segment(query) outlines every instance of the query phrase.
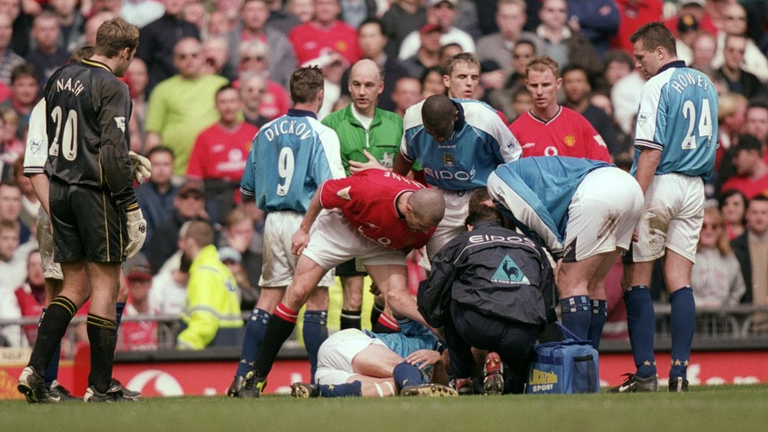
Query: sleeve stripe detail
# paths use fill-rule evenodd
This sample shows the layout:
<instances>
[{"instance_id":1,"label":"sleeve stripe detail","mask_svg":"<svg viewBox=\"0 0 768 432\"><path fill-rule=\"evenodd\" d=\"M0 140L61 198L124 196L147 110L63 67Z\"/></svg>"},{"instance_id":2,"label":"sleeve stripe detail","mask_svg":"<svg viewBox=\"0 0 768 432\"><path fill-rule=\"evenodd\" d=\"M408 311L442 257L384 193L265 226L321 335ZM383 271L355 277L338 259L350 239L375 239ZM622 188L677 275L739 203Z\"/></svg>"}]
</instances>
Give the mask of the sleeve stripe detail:
<instances>
[{"instance_id":1,"label":"sleeve stripe detail","mask_svg":"<svg viewBox=\"0 0 768 432\"><path fill-rule=\"evenodd\" d=\"M138 203L134 203L127 206L126 205L125 211L133 211L138 209L139 207Z\"/></svg>"},{"instance_id":2,"label":"sleeve stripe detail","mask_svg":"<svg viewBox=\"0 0 768 432\"><path fill-rule=\"evenodd\" d=\"M647 148L662 151L664 146L660 144L655 142L645 140L641 140L639 139L635 141L635 147L636 147L640 149Z\"/></svg>"},{"instance_id":3,"label":"sleeve stripe detail","mask_svg":"<svg viewBox=\"0 0 768 432\"><path fill-rule=\"evenodd\" d=\"M244 195L252 197L256 195L255 194L253 191L249 191L241 187L240 190L240 192Z\"/></svg>"}]
</instances>

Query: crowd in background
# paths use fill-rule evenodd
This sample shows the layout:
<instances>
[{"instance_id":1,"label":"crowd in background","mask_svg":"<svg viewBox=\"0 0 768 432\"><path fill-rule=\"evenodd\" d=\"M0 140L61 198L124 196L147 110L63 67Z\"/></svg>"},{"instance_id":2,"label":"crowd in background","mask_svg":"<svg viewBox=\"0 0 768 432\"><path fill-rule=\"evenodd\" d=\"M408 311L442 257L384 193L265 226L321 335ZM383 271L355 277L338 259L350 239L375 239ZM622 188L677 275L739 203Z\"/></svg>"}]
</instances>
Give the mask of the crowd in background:
<instances>
[{"instance_id":1,"label":"crowd in background","mask_svg":"<svg viewBox=\"0 0 768 432\"><path fill-rule=\"evenodd\" d=\"M633 127L644 76L635 69L628 36L647 21L664 21L677 38L678 57L710 77L719 91L717 171L707 189L711 204L706 210L692 286L699 306L768 305L768 31L768 1L684 0L672 3L651 0L287 0L0 0L0 299L0 318L38 317L45 296L34 222L40 205L29 182L21 173L29 115L53 72L68 61L73 49L94 44L97 26L116 15L141 28L140 46L124 80L130 89L134 108L129 124L131 149L150 158L153 177L137 188L140 205L148 223L148 239L140 256L124 266L130 298L126 314L181 314L190 267L179 248L179 230L186 221L205 220L214 225L220 260L234 272L242 311L250 310L256 302L262 258L261 226L264 216L252 202L243 202L238 189L252 140L259 128L290 109L288 78L298 66L314 64L323 68L326 97L319 118L349 104L349 66L363 57L379 63L385 71L385 84L378 106L402 116L407 108L430 95L446 93L441 64L459 52L474 52L482 66L473 98L488 102L509 124L534 104L524 82L526 63L535 56L548 55L560 63L563 82L560 103L582 114L599 132L617 166L628 168L632 161ZM144 349L157 347L157 327L150 324L132 323L121 330L120 349ZM0 345L19 346L35 341L34 327L0 329ZM768 319L754 319L753 327L766 330Z\"/></svg>"}]
</instances>

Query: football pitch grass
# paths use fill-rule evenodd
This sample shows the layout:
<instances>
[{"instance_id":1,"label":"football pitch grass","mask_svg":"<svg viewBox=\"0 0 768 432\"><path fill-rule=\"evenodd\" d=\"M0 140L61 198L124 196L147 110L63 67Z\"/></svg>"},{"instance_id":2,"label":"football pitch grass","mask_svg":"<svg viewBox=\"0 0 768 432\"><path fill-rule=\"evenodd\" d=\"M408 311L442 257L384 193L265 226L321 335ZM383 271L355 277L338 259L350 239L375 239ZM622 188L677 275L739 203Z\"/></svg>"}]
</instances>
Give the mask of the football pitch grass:
<instances>
[{"instance_id":1,"label":"football pitch grass","mask_svg":"<svg viewBox=\"0 0 768 432\"><path fill-rule=\"evenodd\" d=\"M445 431L477 432L492 431L590 432L597 431L696 431L739 432L768 430L768 385L695 387L688 394L671 394L661 391L655 394L552 395L442 398L340 399L297 400L286 396L266 396L258 400L234 400L221 397L147 398L138 403L106 404L63 403L56 405L29 405L23 401L0 401L0 431L69 432L173 431L186 432L338 431L367 432L371 431L404 432Z\"/></svg>"}]
</instances>

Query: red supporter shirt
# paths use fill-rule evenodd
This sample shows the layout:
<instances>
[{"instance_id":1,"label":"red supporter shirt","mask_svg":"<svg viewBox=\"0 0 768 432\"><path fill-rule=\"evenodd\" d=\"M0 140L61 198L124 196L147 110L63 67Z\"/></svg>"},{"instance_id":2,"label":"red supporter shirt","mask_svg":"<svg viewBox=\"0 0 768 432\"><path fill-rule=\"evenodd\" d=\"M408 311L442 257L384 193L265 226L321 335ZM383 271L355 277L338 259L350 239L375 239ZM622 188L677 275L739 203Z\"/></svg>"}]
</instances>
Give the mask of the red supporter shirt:
<instances>
[{"instance_id":1,"label":"red supporter shirt","mask_svg":"<svg viewBox=\"0 0 768 432\"><path fill-rule=\"evenodd\" d=\"M16 289L14 293L17 300L22 317L26 318L31 317L40 317L45 306L44 303L45 299L43 295L42 302L34 295L28 285ZM37 338L38 325L29 325L22 328L28 342L33 346Z\"/></svg>"},{"instance_id":2,"label":"red supporter shirt","mask_svg":"<svg viewBox=\"0 0 768 432\"><path fill-rule=\"evenodd\" d=\"M198 135L188 163L187 176L200 179L219 179L238 183L242 177L253 139L258 131L256 127L243 121L235 130L227 130L217 122Z\"/></svg>"},{"instance_id":3,"label":"red supporter shirt","mask_svg":"<svg viewBox=\"0 0 768 432\"><path fill-rule=\"evenodd\" d=\"M629 36L637 30L643 25L649 22L655 22L663 20L663 2L659 0L631 1L633 0L615 0L616 6L618 7L620 16L620 23L617 33L610 38L612 48L622 49L633 55L633 43L629 41Z\"/></svg>"},{"instance_id":4,"label":"red supporter shirt","mask_svg":"<svg viewBox=\"0 0 768 432\"><path fill-rule=\"evenodd\" d=\"M357 40L357 31L342 21L338 20L328 28L322 28L312 22L305 23L297 26L288 34L288 38L293 45L299 66L308 61L315 59L328 50L336 51L344 56L350 66L362 57Z\"/></svg>"},{"instance_id":5,"label":"red supporter shirt","mask_svg":"<svg viewBox=\"0 0 768 432\"><path fill-rule=\"evenodd\" d=\"M133 351L156 350L158 346L158 325L156 321L127 321L122 321L119 329L120 333L116 349L119 351ZM123 316L135 316L139 314L131 303L128 303L124 311ZM153 309L147 314L154 315L159 314L159 311Z\"/></svg>"},{"instance_id":6,"label":"red supporter shirt","mask_svg":"<svg viewBox=\"0 0 768 432\"><path fill-rule=\"evenodd\" d=\"M386 170L368 169L346 178L326 181L320 188L320 202L323 208L330 209L336 208L340 209L348 221L365 237L388 248L398 250L405 248L419 248L425 245L433 233L435 228L426 233L414 232L409 229L405 219L400 217L396 207L397 198L404 192L422 189L424 185Z\"/></svg>"},{"instance_id":7,"label":"red supporter shirt","mask_svg":"<svg viewBox=\"0 0 768 432\"><path fill-rule=\"evenodd\" d=\"M285 89L274 81L267 81L267 93L262 97L262 101L259 110L259 114L267 119L272 120L278 117L286 114L291 105L290 99Z\"/></svg>"},{"instance_id":8,"label":"red supporter shirt","mask_svg":"<svg viewBox=\"0 0 768 432\"><path fill-rule=\"evenodd\" d=\"M756 196L764 194L768 195L768 175L766 175L756 181L746 177L735 176L726 181L723 185L721 189L724 192L733 189L737 190L743 193L749 200Z\"/></svg>"},{"instance_id":9,"label":"red supporter shirt","mask_svg":"<svg viewBox=\"0 0 768 432\"><path fill-rule=\"evenodd\" d=\"M522 115L511 124L509 128L522 147L522 157L543 156L560 156L581 157L610 163L611 159L603 139L590 123L581 115L571 109L561 106L559 112L550 120L545 122L537 118L529 111Z\"/></svg>"}]
</instances>

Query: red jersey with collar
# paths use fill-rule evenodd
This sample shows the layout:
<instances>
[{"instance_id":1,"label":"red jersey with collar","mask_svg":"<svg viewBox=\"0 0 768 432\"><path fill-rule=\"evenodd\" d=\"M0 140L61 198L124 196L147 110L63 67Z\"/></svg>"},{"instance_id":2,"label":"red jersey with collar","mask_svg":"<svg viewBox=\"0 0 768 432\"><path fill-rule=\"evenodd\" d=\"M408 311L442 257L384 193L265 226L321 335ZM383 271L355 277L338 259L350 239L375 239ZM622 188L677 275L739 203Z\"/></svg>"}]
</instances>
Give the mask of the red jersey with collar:
<instances>
[{"instance_id":1,"label":"red jersey with collar","mask_svg":"<svg viewBox=\"0 0 768 432\"><path fill-rule=\"evenodd\" d=\"M560 106L560 110L553 118L546 122L537 118L529 111L522 115L511 124L509 128L522 147L522 157L543 156L565 156L586 158L610 163L611 159L606 146L602 138L594 128L583 116L568 108Z\"/></svg>"},{"instance_id":2,"label":"red jersey with collar","mask_svg":"<svg viewBox=\"0 0 768 432\"><path fill-rule=\"evenodd\" d=\"M343 55L350 66L362 57L357 40L357 34L356 30L342 21L338 20L327 28L323 28L312 22L308 22L297 26L287 35L294 48L298 64L302 65L307 61L315 59L328 50L334 51Z\"/></svg>"},{"instance_id":3,"label":"red jersey with collar","mask_svg":"<svg viewBox=\"0 0 768 432\"><path fill-rule=\"evenodd\" d=\"M747 177L737 176L732 177L724 183L721 189L724 192L733 189L740 191L749 199L751 199L759 195L763 195L768 193L768 175L767 175L755 180Z\"/></svg>"},{"instance_id":4,"label":"red jersey with collar","mask_svg":"<svg viewBox=\"0 0 768 432\"><path fill-rule=\"evenodd\" d=\"M400 217L396 207L397 199L403 193L424 188L422 184L389 171L378 169L367 169L350 177L326 181L320 188L320 202L323 208L330 209L339 208L352 226L367 239L391 249L416 248L424 247L434 231L434 227L428 233L414 232L409 229L405 219Z\"/></svg>"},{"instance_id":5,"label":"red jersey with collar","mask_svg":"<svg viewBox=\"0 0 768 432\"><path fill-rule=\"evenodd\" d=\"M14 291L22 317L26 318L31 317L40 317L45 306L44 301L40 302L36 296L32 292L28 284L23 285ZM38 325L28 325L23 327L23 331L29 343L33 345L37 338Z\"/></svg>"},{"instance_id":6,"label":"red jersey with collar","mask_svg":"<svg viewBox=\"0 0 768 432\"><path fill-rule=\"evenodd\" d=\"M200 179L220 179L232 182L239 182L242 177L253 139L258 131L256 127L248 123L242 122L235 130L228 130L217 123L201 132L196 141L188 163L187 176Z\"/></svg>"}]
</instances>

